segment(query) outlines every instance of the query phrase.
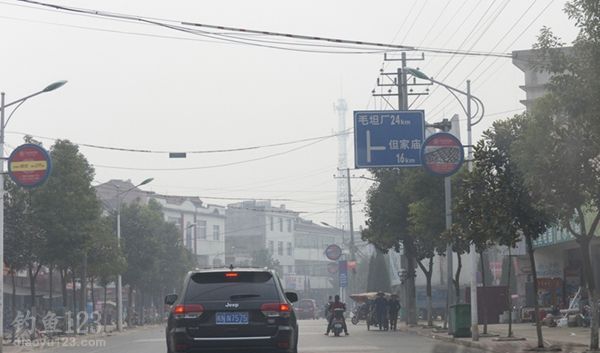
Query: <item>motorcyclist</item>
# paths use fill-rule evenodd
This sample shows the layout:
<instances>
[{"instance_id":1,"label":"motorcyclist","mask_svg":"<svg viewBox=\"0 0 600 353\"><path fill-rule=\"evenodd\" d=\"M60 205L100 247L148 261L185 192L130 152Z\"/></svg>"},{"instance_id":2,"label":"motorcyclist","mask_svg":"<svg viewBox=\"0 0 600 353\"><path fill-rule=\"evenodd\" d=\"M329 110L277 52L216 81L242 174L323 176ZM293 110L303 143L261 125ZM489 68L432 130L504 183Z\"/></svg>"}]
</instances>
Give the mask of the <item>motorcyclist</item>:
<instances>
[{"instance_id":1,"label":"motorcyclist","mask_svg":"<svg viewBox=\"0 0 600 353\"><path fill-rule=\"evenodd\" d=\"M345 312L346 308L346 307L345 303L341 302L340 299L339 295L335 295L334 300L334 302L329 305L329 317L327 330L325 334L325 335L329 335L329 333L331 330L334 317L334 311L336 308L340 308L344 310ZM346 324L345 319L342 314L341 320L342 318L342 324L345 335L349 335Z\"/></svg>"}]
</instances>

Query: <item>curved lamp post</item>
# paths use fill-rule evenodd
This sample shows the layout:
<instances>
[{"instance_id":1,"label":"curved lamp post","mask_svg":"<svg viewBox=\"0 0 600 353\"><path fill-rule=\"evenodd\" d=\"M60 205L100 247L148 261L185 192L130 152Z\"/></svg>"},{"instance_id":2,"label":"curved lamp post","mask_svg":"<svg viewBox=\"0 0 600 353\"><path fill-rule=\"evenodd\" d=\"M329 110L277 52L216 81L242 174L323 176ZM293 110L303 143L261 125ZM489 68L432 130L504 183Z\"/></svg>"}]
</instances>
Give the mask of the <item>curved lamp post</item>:
<instances>
[{"instance_id":1,"label":"curved lamp post","mask_svg":"<svg viewBox=\"0 0 600 353\"><path fill-rule=\"evenodd\" d=\"M441 82L433 79L417 69L407 67L403 69L409 74L417 78L429 81L445 88L457 99L461 106L467 117L467 166L470 173L472 170L472 127L480 122L483 118L485 110L483 102L478 98L472 95L470 89L470 80L467 80L467 88L466 92ZM476 249L473 243L470 246L470 258L472 268L470 282L471 316L471 324L472 338L475 342L479 339L478 324L477 291L477 278L476 274L477 262ZM467 97L466 107L456 94L461 94ZM472 100L477 105L477 111L473 115L471 111L471 104ZM481 114L474 122L473 119L477 114Z\"/></svg>"},{"instance_id":2,"label":"curved lamp post","mask_svg":"<svg viewBox=\"0 0 600 353\"><path fill-rule=\"evenodd\" d=\"M27 100L38 95L52 91L61 87L68 82L66 81L58 81L49 85L43 89L35 93L8 103L5 102L5 92L0 92L0 158L3 158L4 154L5 132L5 128L15 111ZM3 201L4 195L4 160L0 160L0 165L0 264L4 267L4 205ZM3 337L3 326L2 324L4 319L3 314L4 305L3 300L4 284L3 286L3 279L0 283L0 338ZM6 108L16 105L9 116L5 121ZM2 352L2 342L0 342L0 353Z\"/></svg>"},{"instance_id":3,"label":"curved lamp post","mask_svg":"<svg viewBox=\"0 0 600 353\"><path fill-rule=\"evenodd\" d=\"M145 185L153 181L153 178L148 178L126 190L118 192L116 196L117 200L117 244L120 249L121 237L121 205L122 197L126 195L127 193L140 186ZM119 273L117 276L117 330L122 333L123 327L123 309L122 286L122 275ZM113 184L118 191L118 186Z\"/></svg>"}]
</instances>

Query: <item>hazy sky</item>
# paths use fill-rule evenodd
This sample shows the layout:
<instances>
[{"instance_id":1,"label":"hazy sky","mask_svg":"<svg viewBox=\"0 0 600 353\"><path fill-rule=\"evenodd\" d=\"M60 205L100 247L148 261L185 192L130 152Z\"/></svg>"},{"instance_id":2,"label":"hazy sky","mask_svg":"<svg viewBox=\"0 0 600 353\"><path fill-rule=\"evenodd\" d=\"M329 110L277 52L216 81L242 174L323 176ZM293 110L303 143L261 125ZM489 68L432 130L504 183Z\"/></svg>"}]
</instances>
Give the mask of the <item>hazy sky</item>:
<instances>
[{"instance_id":1,"label":"hazy sky","mask_svg":"<svg viewBox=\"0 0 600 353\"><path fill-rule=\"evenodd\" d=\"M168 151L214 150L277 143L332 134L338 126L333 104L340 96L348 100L347 127L351 126L352 110L387 108L383 102L370 96L383 61L383 54L321 54L280 50L218 41L145 24L76 15L37 7L17 1L0 0L0 31L3 35L0 62L0 90L7 92L7 102L23 97L58 79L70 81L61 89L32 99L17 110L7 129L7 154L23 141L20 132L51 138L68 138L74 142L114 147ZM480 0L359 1L271 0L168 1L52 0L54 4L170 20L195 22L245 28L437 48L503 52L530 48L543 24L550 27L568 43L576 36L576 29L563 12L564 1ZM172 160L167 155L121 152L81 147L82 152L95 167L97 183L114 178L130 179L135 183L152 176L156 179L144 188L161 193L201 196L206 202L224 205L232 201L207 198L266 198L294 200L280 201L310 219L335 224L337 145L335 137L300 149L310 142L243 152L189 155L186 159ZM512 65L511 59L456 56L425 53L425 61L410 63L437 79L464 89L466 77L472 79L472 92L483 100L489 115L473 130L476 137L495 120L522 110L519 100L524 98L522 73ZM434 89L428 98L419 98L411 108L425 110L426 120L433 122L460 112L458 104L441 89ZM369 181L353 179L356 225L364 224L363 208ZM276 155L270 158L223 167L212 166ZM351 141L349 137L349 165L354 166ZM396 70L395 62L386 64L387 70ZM367 171L353 171L354 176L368 175ZM407 56L417 58L422 52L412 52ZM53 141L42 139L47 147ZM176 170L199 167L204 169Z\"/></svg>"}]
</instances>

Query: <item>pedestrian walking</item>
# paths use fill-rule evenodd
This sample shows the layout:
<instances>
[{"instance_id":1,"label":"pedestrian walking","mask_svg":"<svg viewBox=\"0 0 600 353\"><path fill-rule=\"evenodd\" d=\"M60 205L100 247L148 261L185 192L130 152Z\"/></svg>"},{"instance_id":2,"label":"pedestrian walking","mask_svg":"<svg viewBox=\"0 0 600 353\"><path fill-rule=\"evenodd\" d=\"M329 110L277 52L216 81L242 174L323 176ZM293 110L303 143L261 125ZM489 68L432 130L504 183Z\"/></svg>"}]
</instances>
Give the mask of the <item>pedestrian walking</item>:
<instances>
[{"instance_id":1,"label":"pedestrian walking","mask_svg":"<svg viewBox=\"0 0 600 353\"><path fill-rule=\"evenodd\" d=\"M388 307L388 303L383 292L378 292L377 297L374 302L376 318L377 323L380 330L387 330L388 324L387 317Z\"/></svg>"},{"instance_id":2,"label":"pedestrian walking","mask_svg":"<svg viewBox=\"0 0 600 353\"><path fill-rule=\"evenodd\" d=\"M389 317L390 329L395 331L396 329L397 331L397 325L398 313L401 307L397 294L393 294L390 299L388 308L389 312Z\"/></svg>"}]
</instances>

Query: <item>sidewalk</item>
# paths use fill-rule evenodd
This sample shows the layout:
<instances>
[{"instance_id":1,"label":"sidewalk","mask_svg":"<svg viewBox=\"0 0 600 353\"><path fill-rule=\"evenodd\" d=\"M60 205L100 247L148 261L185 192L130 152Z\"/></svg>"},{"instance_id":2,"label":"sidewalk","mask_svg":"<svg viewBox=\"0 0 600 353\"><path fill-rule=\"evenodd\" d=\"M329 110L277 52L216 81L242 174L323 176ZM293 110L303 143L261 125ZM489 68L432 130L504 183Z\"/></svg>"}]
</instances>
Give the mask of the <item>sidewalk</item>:
<instances>
[{"instance_id":1,"label":"sidewalk","mask_svg":"<svg viewBox=\"0 0 600 353\"><path fill-rule=\"evenodd\" d=\"M519 338L526 338L522 341L497 341L498 338L506 337L508 330L508 324L500 324L488 325L488 334L500 335L497 337L480 337L479 341L475 342L470 338L455 338L445 332L428 328L416 327L410 327L403 325L399 328L404 331L412 332L420 335L447 342L450 342L469 347L477 348L496 353L504 353L523 352L535 348L537 345L536 325L529 323L521 323L519 324L513 324L513 336ZM564 353L573 352L582 352L586 351L589 344L590 334L590 328L572 327L553 328L547 327L542 327L542 331L545 347L561 348ZM484 326L480 325L480 334Z\"/></svg>"},{"instance_id":2,"label":"sidewalk","mask_svg":"<svg viewBox=\"0 0 600 353\"><path fill-rule=\"evenodd\" d=\"M116 327L113 325L107 325L106 332L94 333L79 335L72 335L58 336L53 340L46 344L42 344L38 343L31 345L26 344L18 345L8 343L4 343L3 350L4 353L15 353L38 352L44 351L46 349L59 347L63 345L70 347L78 347L82 346L81 342L86 341L94 341L103 340L106 338L111 336L124 335L143 329L147 329L156 327L156 325L133 326L129 329L125 328L123 332L116 331Z\"/></svg>"}]
</instances>

